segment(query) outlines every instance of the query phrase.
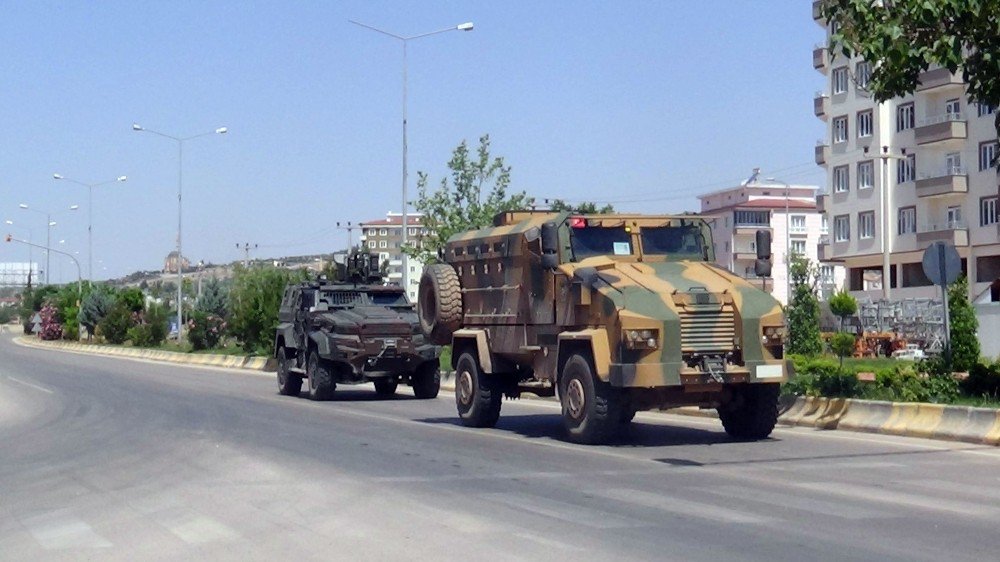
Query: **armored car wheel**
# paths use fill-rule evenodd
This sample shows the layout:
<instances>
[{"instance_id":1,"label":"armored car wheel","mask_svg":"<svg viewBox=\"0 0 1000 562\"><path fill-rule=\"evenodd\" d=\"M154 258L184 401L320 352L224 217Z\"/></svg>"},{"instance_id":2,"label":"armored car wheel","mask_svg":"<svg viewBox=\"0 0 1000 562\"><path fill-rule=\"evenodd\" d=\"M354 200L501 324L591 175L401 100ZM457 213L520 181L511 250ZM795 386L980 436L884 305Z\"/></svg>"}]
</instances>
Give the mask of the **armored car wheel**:
<instances>
[{"instance_id":1,"label":"armored car wheel","mask_svg":"<svg viewBox=\"0 0 1000 562\"><path fill-rule=\"evenodd\" d=\"M336 384L330 371L328 366L323 363L320 359L317 352L314 350L309 353L307 364L307 373L309 381L309 395L311 399L319 401L329 400L332 398L336 388Z\"/></svg>"},{"instance_id":2,"label":"armored car wheel","mask_svg":"<svg viewBox=\"0 0 1000 562\"><path fill-rule=\"evenodd\" d=\"M607 442L616 437L623 425L622 401L619 392L608 384L596 378L589 357L574 353L567 361L563 368L560 380L560 396L564 424L571 441L587 444L599 444Z\"/></svg>"},{"instance_id":3,"label":"armored car wheel","mask_svg":"<svg viewBox=\"0 0 1000 562\"><path fill-rule=\"evenodd\" d=\"M294 364L294 355L289 357L289 349L282 347L278 349L277 358L277 377L279 394L290 396L297 396L301 393L302 377L289 371Z\"/></svg>"},{"instance_id":4,"label":"armored car wheel","mask_svg":"<svg viewBox=\"0 0 1000 562\"><path fill-rule=\"evenodd\" d=\"M498 386L494 377L481 372L477 358L471 353L467 351L461 354L456 365L456 375L455 388L457 409L463 425L470 427L494 427L499 417L502 401L502 393Z\"/></svg>"},{"instance_id":5,"label":"armored car wheel","mask_svg":"<svg viewBox=\"0 0 1000 562\"><path fill-rule=\"evenodd\" d=\"M757 440L763 439L769 436L776 424L778 413L778 401L781 385L774 383L750 384L734 389L733 398L729 403L719 407L718 411L720 419L726 432L731 436L738 439Z\"/></svg>"},{"instance_id":6,"label":"armored car wheel","mask_svg":"<svg viewBox=\"0 0 1000 562\"><path fill-rule=\"evenodd\" d=\"M396 393L398 382L395 378L386 378L380 379L374 381L375 390L378 395L383 396L390 396Z\"/></svg>"},{"instance_id":7,"label":"armored car wheel","mask_svg":"<svg viewBox=\"0 0 1000 562\"><path fill-rule=\"evenodd\" d=\"M415 397L421 399L432 399L437 397L440 387L440 374L439 367L436 361L430 361L424 363L418 367L411 377L411 384Z\"/></svg>"},{"instance_id":8,"label":"armored car wheel","mask_svg":"<svg viewBox=\"0 0 1000 562\"><path fill-rule=\"evenodd\" d=\"M418 318L421 329L431 342L437 345L450 344L454 331L460 328L462 323L462 297L460 281L454 268L447 264L432 264L425 267L420 280L418 298Z\"/></svg>"}]
</instances>

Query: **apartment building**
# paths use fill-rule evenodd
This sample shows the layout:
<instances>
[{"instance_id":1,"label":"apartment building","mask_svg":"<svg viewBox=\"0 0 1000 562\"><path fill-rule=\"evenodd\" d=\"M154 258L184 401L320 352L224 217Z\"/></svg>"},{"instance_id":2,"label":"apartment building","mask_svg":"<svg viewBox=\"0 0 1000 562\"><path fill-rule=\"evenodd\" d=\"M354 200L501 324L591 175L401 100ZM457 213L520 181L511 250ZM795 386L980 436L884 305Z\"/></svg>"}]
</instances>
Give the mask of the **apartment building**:
<instances>
[{"instance_id":1,"label":"apartment building","mask_svg":"<svg viewBox=\"0 0 1000 562\"><path fill-rule=\"evenodd\" d=\"M402 227L402 213L388 212L385 218L360 222L362 247L373 253L379 253L381 263L388 262L388 281L405 287L411 301L416 302L419 282L424 263L413 258L407 258L405 270L402 249L403 232ZM407 232L408 240L418 240L427 231L423 226L423 216L418 213L407 213Z\"/></svg>"},{"instance_id":2,"label":"apartment building","mask_svg":"<svg viewBox=\"0 0 1000 562\"><path fill-rule=\"evenodd\" d=\"M970 298L984 292L1000 275L1000 229L998 209L998 175L991 164L998 151L994 120L996 108L970 103L961 77L938 67L924 72L914 94L878 104L866 89L873 66L868 61L831 54L827 48L830 30L814 1L813 18L826 30L825 41L813 49L813 66L824 76L825 88L814 95L814 114L826 123L826 137L815 146L815 162L826 169L828 195L820 197L817 204L827 217L832 237L821 247L820 256L842 262L846 268L848 288L857 295L883 298L883 254L889 254L889 295L891 299L933 297L939 294L923 273L921 262L924 249L939 239L957 247L970 283Z\"/></svg>"},{"instance_id":3,"label":"apartment building","mask_svg":"<svg viewBox=\"0 0 1000 562\"><path fill-rule=\"evenodd\" d=\"M827 296L844 282L843 268L835 264L820 262L819 250L821 238L827 234L825 218L817 208L816 200L817 186L795 185L753 179L739 186L698 196L702 214L714 217L712 228L717 263L769 292L784 305L788 299L788 281L787 270L789 256L800 255L818 264L820 296ZM754 269L756 258L756 231L764 229L772 233L772 277L763 279L755 276Z\"/></svg>"}]
</instances>

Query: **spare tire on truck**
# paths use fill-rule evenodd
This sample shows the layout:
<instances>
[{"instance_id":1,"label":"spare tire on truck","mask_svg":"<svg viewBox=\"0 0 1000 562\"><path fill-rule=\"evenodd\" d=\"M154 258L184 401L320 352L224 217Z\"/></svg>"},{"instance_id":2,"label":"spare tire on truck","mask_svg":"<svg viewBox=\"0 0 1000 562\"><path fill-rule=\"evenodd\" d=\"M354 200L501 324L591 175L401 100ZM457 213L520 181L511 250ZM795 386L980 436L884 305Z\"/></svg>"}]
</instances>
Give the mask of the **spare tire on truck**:
<instances>
[{"instance_id":1,"label":"spare tire on truck","mask_svg":"<svg viewBox=\"0 0 1000 562\"><path fill-rule=\"evenodd\" d=\"M458 276L454 268L448 264L432 264L425 267L420 280L418 296L418 316L421 329L434 345L450 345L453 333L461 327L463 313L461 288Z\"/></svg>"}]
</instances>

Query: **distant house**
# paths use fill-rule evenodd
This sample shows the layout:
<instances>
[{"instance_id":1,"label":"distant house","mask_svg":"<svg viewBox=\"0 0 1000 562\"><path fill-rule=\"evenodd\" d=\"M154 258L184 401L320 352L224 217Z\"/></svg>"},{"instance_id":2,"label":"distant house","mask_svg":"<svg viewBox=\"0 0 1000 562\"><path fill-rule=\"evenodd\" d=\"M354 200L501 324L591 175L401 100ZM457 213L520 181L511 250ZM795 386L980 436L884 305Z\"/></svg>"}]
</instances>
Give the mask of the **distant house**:
<instances>
[{"instance_id":1,"label":"distant house","mask_svg":"<svg viewBox=\"0 0 1000 562\"><path fill-rule=\"evenodd\" d=\"M179 255L177 251L172 251L165 257L163 271L166 273L177 273L179 264L183 271L190 269L190 263L187 258L181 257L179 261L178 257Z\"/></svg>"}]
</instances>

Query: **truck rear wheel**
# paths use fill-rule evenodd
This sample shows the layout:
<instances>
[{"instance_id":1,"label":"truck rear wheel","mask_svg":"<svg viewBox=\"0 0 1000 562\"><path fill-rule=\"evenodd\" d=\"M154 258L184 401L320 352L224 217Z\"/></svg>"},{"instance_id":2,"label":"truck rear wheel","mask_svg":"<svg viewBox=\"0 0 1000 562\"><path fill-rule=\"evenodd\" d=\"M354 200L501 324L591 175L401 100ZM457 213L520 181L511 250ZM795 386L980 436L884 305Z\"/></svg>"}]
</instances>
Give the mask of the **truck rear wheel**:
<instances>
[{"instance_id":1,"label":"truck rear wheel","mask_svg":"<svg viewBox=\"0 0 1000 562\"><path fill-rule=\"evenodd\" d=\"M390 396L396 393L398 382L395 378L384 378L375 380L374 383L376 393L381 396Z\"/></svg>"},{"instance_id":2,"label":"truck rear wheel","mask_svg":"<svg viewBox=\"0 0 1000 562\"><path fill-rule=\"evenodd\" d=\"M289 349L282 347L278 349L277 358L277 377L279 394L290 396L297 396L301 393L302 377L289 371L294 364L294 357L289 357Z\"/></svg>"},{"instance_id":3,"label":"truck rear wheel","mask_svg":"<svg viewBox=\"0 0 1000 562\"><path fill-rule=\"evenodd\" d=\"M336 388L336 383L329 368L319 357L317 352L314 350L309 353L307 364L307 373L309 381L309 395L311 399L319 401L331 400Z\"/></svg>"},{"instance_id":4,"label":"truck rear wheel","mask_svg":"<svg viewBox=\"0 0 1000 562\"><path fill-rule=\"evenodd\" d=\"M458 412L463 425L470 427L494 427L499 417L502 402L502 394L495 377L481 372L477 359L472 353L465 351L460 356L456 365L456 379L455 383L456 401Z\"/></svg>"},{"instance_id":5,"label":"truck rear wheel","mask_svg":"<svg viewBox=\"0 0 1000 562\"><path fill-rule=\"evenodd\" d=\"M571 441L586 444L603 444L615 438L623 426L622 402L620 392L609 384L596 378L589 358L580 354L573 354L565 363L560 378L560 398L565 428Z\"/></svg>"},{"instance_id":6,"label":"truck rear wheel","mask_svg":"<svg viewBox=\"0 0 1000 562\"><path fill-rule=\"evenodd\" d=\"M755 440L763 439L769 436L776 424L778 415L778 401L780 390L780 385L775 383L745 385L734 390L733 398L730 403L719 407L718 411L720 419L726 432L731 436L738 439Z\"/></svg>"},{"instance_id":7,"label":"truck rear wheel","mask_svg":"<svg viewBox=\"0 0 1000 562\"><path fill-rule=\"evenodd\" d=\"M436 361L429 361L418 367L411 377L411 384L415 397L419 399L432 399L437 397L440 389L440 371Z\"/></svg>"},{"instance_id":8,"label":"truck rear wheel","mask_svg":"<svg viewBox=\"0 0 1000 562\"><path fill-rule=\"evenodd\" d=\"M453 332L461 327L462 319L462 298L460 282L456 270L449 264L432 264L425 267L420 280L418 298L418 317L421 329L431 342L436 345L450 344Z\"/></svg>"}]
</instances>

